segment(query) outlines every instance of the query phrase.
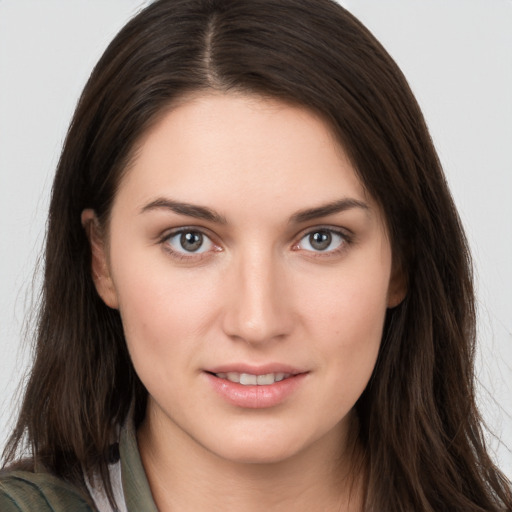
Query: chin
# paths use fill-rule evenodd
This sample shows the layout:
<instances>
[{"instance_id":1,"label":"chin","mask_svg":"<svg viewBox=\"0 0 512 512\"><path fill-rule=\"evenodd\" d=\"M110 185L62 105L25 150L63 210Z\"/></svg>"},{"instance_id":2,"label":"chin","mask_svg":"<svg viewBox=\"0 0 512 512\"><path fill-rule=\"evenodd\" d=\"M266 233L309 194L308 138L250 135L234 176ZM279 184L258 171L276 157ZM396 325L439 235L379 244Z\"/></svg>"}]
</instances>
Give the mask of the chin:
<instances>
[{"instance_id":1,"label":"chin","mask_svg":"<svg viewBox=\"0 0 512 512\"><path fill-rule=\"evenodd\" d=\"M211 445L211 452L225 460L241 464L260 464L264 465L280 463L292 459L307 449L308 443L304 440L293 439L293 434L275 433L272 435L266 435L262 432L256 433L247 432L246 435L236 436L229 436L229 438L221 439Z\"/></svg>"},{"instance_id":2,"label":"chin","mask_svg":"<svg viewBox=\"0 0 512 512\"><path fill-rule=\"evenodd\" d=\"M263 465L271 465L278 464L291 459L298 452L294 450L286 451L282 449L278 450L260 449L262 448L247 449L247 447L241 447L238 449L234 449L228 452L216 453L221 457L230 462L240 464Z\"/></svg>"}]
</instances>

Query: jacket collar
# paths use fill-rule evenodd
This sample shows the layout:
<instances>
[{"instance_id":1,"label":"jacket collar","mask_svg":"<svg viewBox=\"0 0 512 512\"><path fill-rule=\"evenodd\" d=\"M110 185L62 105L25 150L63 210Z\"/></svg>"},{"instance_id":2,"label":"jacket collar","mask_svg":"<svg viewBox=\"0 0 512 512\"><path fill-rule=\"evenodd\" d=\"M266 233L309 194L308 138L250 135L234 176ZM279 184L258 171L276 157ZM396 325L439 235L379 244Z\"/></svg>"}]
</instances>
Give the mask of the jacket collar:
<instances>
[{"instance_id":1,"label":"jacket collar","mask_svg":"<svg viewBox=\"0 0 512 512\"><path fill-rule=\"evenodd\" d=\"M159 512L153 500L149 484L143 467L138 448L135 429L132 421L127 421L121 430L119 448L123 489L126 505L128 512Z\"/></svg>"}]
</instances>

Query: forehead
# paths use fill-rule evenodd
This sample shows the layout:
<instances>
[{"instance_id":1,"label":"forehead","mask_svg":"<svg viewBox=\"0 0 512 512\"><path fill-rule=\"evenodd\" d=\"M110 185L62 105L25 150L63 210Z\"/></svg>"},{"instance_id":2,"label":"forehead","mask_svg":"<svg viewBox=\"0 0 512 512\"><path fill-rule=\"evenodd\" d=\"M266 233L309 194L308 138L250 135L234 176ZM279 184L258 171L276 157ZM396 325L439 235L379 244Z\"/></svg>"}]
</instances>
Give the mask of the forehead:
<instances>
[{"instance_id":1,"label":"forehead","mask_svg":"<svg viewBox=\"0 0 512 512\"><path fill-rule=\"evenodd\" d=\"M257 203L274 202L274 208L285 202L290 207L295 202L302 208L340 199L345 196L368 201L368 197L349 159L326 122L310 110L280 101L252 95L211 93L194 95L184 99L164 113L149 131L142 137L131 165L121 182L118 197L129 194L131 203L141 205L157 194L166 194L181 200L218 208L224 203L227 208L236 198L243 199L244 211Z\"/></svg>"}]
</instances>

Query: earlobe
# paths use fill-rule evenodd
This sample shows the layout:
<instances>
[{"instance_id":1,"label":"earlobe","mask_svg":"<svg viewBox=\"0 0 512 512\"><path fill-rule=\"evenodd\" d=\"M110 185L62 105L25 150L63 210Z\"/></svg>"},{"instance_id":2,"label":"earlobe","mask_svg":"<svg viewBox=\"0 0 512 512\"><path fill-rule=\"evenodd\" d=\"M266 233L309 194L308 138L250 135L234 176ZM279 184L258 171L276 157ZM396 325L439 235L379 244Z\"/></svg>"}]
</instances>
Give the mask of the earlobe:
<instances>
[{"instance_id":1,"label":"earlobe","mask_svg":"<svg viewBox=\"0 0 512 512\"><path fill-rule=\"evenodd\" d=\"M404 270L401 267L393 269L388 289L387 306L390 309L397 307L405 299L407 292L407 281Z\"/></svg>"},{"instance_id":2,"label":"earlobe","mask_svg":"<svg viewBox=\"0 0 512 512\"><path fill-rule=\"evenodd\" d=\"M97 291L100 296L107 306L114 309L118 309L118 300L117 295L110 271L104 239L100 232L100 227L96 216L94 210L90 209L84 209L81 215L81 222L89 241L91 253L91 275Z\"/></svg>"}]
</instances>

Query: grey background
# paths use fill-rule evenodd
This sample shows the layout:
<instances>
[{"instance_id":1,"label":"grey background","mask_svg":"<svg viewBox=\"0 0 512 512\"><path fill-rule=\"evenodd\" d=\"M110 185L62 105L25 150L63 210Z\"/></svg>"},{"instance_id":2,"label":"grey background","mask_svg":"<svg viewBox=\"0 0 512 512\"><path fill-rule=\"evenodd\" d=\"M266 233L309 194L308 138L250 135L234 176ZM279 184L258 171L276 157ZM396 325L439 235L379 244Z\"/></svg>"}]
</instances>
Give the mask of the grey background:
<instances>
[{"instance_id":1,"label":"grey background","mask_svg":"<svg viewBox=\"0 0 512 512\"><path fill-rule=\"evenodd\" d=\"M503 470L512 478L512 91L512 1L505 0L346 0L341 2L372 30L403 69L423 109L469 237L475 262L479 309L479 350L477 356L479 402L486 421L495 435L488 435L490 446ZM139 0L0 0L0 446L4 443L16 411L15 391L23 376L30 358L30 347L23 339L23 326L36 298L40 277L34 270L44 236L45 218L52 178L69 121L79 94L93 66L110 40L126 21L146 3Z\"/></svg>"}]
</instances>

